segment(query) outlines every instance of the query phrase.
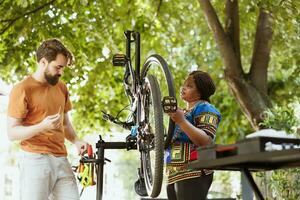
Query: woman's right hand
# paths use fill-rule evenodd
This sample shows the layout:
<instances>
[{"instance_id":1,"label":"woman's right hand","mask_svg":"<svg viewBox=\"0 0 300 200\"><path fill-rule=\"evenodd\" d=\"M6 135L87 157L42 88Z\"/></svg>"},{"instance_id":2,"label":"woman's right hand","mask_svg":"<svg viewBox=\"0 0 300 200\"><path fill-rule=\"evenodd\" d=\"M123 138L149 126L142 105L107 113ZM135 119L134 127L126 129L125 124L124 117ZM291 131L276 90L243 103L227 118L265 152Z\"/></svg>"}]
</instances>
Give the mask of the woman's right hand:
<instances>
[{"instance_id":1,"label":"woman's right hand","mask_svg":"<svg viewBox=\"0 0 300 200\"><path fill-rule=\"evenodd\" d=\"M178 108L176 111L177 112L169 113L168 114L171 118L176 124L180 124L186 120L184 115L184 111L183 110Z\"/></svg>"}]
</instances>

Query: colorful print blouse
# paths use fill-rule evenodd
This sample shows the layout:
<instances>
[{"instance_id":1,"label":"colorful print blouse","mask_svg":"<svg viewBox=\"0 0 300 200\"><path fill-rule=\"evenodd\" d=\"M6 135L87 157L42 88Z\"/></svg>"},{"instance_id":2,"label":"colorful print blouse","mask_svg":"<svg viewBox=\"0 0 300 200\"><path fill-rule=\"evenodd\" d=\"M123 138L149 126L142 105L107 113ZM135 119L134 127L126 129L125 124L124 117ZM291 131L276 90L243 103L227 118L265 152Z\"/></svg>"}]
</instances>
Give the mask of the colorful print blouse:
<instances>
[{"instance_id":1,"label":"colorful print blouse","mask_svg":"<svg viewBox=\"0 0 300 200\"><path fill-rule=\"evenodd\" d=\"M170 184L183 180L202 176L204 174L209 174L213 172L210 170L200 169L196 170L187 168L187 163L198 158L197 148L198 146L192 143L188 136L183 132L177 124L176 124L173 135L172 141L170 147L166 150L165 155L166 168L168 180L168 184ZM220 113L214 106L209 103L205 101L199 101L191 111L185 113L185 118L192 124L196 127L202 129L206 134L212 138L213 142L215 139L216 130L221 119Z\"/></svg>"}]
</instances>

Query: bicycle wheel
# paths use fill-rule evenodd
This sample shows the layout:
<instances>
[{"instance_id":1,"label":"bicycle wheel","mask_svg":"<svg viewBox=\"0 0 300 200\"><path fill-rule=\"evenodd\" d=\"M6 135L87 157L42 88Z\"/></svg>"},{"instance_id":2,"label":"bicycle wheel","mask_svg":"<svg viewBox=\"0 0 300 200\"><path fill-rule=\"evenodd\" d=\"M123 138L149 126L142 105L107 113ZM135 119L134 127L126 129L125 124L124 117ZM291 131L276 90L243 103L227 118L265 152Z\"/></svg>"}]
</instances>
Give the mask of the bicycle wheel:
<instances>
[{"instance_id":1,"label":"bicycle wheel","mask_svg":"<svg viewBox=\"0 0 300 200\"><path fill-rule=\"evenodd\" d=\"M139 149L141 153L141 161L143 174L147 191L148 196L153 198L158 196L160 192L163 178L163 167L164 163L163 159L164 155L164 146L163 123L163 115L161 101L161 97L158 83L155 77L151 75L147 75L143 86L144 90L144 94L142 100L143 104L143 108L145 119L144 123L143 128L140 135Z\"/></svg>"},{"instance_id":2,"label":"bicycle wheel","mask_svg":"<svg viewBox=\"0 0 300 200\"><path fill-rule=\"evenodd\" d=\"M174 84L173 77L170 71L167 63L161 56L157 54L153 54L147 58L143 66L141 73L142 77L146 77L148 75L146 74L151 74L155 76L158 81L159 87L161 92L161 96L171 96L176 98ZM163 118L165 130L164 135L164 145L166 149L170 144L174 129L175 125L175 123L166 115L164 115Z\"/></svg>"}]
</instances>

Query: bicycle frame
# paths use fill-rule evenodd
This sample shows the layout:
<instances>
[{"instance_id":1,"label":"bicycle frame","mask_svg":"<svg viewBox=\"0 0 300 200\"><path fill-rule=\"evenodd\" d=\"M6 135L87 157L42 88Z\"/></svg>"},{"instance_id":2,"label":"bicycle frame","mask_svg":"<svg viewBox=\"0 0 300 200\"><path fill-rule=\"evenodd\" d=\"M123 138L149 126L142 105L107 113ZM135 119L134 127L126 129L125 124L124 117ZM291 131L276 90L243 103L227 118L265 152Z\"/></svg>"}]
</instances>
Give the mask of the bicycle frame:
<instances>
[{"instance_id":1,"label":"bicycle frame","mask_svg":"<svg viewBox=\"0 0 300 200\"><path fill-rule=\"evenodd\" d=\"M126 93L131 99L131 108L132 112L136 114L134 123L141 122L142 118L141 113L141 97L142 87L141 89L142 82L144 77L141 76L140 68L140 34L139 32L129 31L128 30L124 32L126 39L126 61L124 79L123 83L126 89ZM135 50L134 54L135 58L135 67L133 68L131 60L131 43L135 43ZM132 80L131 86L128 82L128 80L131 76ZM128 90L133 89L133 91L128 92L130 91Z\"/></svg>"},{"instance_id":2,"label":"bicycle frame","mask_svg":"<svg viewBox=\"0 0 300 200\"><path fill-rule=\"evenodd\" d=\"M126 62L125 67L126 67L124 75L124 79L123 83L125 88L127 88L126 94L130 97L131 101L131 109L133 117L134 126L131 127L131 135L134 139L136 143L137 150L141 152L145 150L145 145L143 145L141 141L145 139L146 135L143 128L141 129L139 128L144 126L147 120L145 114L143 116L143 102L142 104L144 92L143 83L145 76L143 76L141 72L140 59L140 33L131 31L125 31L126 43ZM135 68L133 68L131 60L131 43L134 43L135 47L134 55L135 57ZM138 174L143 177L143 172L144 170L142 166L138 170ZM133 79L131 85L127 82L130 77ZM142 154L140 156L141 161L142 163Z\"/></svg>"},{"instance_id":3,"label":"bicycle frame","mask_svg":"<svg viewBox=\"0 0 300 200\"><path fill-rule=\"evenodd\" d=\"M140 75L140 34L139 32L129 31L128 30L124 32L126 39L126 56L129 62L131 61L131 43L134 42L135 44L135 75L136 81L138 84L141 78ZM128 69L132 71L133 71L131 64L128 66L132 69ZM131 36L132 36L134 40L131 40Z\"/></svg>"}]
</instances>

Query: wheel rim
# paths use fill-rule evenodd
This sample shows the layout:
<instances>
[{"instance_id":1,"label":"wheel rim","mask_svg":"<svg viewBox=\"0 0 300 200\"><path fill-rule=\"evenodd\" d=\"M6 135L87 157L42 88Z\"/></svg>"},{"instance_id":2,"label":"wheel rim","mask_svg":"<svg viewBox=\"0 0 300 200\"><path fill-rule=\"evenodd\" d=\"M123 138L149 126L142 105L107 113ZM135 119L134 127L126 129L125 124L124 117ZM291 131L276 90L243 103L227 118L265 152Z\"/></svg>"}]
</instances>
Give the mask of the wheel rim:
<instances>
[{"instance_id":1,"label":"wheel rim","mask_svg":"<svg viewBox=\"0 0 300 200\"><path fill-rule=\"evenodd\" d=\"M146 60L143 66L142 73L142 77L146 77L146 74L151 74L155 76L157 78L159 85L161 93L161 96L171 96L176 98L174 86L174 83L172 75L170 72L168 65L164 59L160 56L156 54L149 56ZM164 115L163 119L166 132L164 133L165 147L166 148L169 146L174 129L175 125L173 121L166 115Z\"/></svg>"},{"instance_id":2,"label":"wheel rim","mask_svg":"<svg viewBox=\"0 0 300 200\"><path fill-rule=\"evenodd\" d=\"M147 90L144 101L144 109L146 118L145 119L145 124L143 129L144 133L141 139L143 141L143 145L141 150L142 156L142 161L143 171L147 192L149 196L154 197L158 196L160 192L161 188L163 172L163 154L164 148L163 137L163 133L162 114L162 108L161 106L159 88L156 79L150 75L149 79L150 80L146 79L146 84ZM152 91L152 89L155 90L157 91ZM153 86L155 83L155 87Z\"/></svg>"}]
</instances>

